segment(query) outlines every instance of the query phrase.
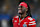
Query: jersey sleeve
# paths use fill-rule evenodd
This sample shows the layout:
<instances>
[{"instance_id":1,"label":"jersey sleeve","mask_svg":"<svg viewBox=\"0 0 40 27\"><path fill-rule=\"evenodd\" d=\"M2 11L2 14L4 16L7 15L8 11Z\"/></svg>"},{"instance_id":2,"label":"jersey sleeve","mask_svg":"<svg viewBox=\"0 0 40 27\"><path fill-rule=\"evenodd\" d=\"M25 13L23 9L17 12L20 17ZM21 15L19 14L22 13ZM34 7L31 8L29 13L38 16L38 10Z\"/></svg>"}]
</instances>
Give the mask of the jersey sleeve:
<instances>
[{"instance_id":1,"label":"jersey sleeve","mask_svg":"<svg viewBox=\"0 0 40 27\"><path fill-rule=\"evenodd\" d=\"M18 25L17 24L17 20L18 16L14 16L16 17L13 17L12 21L13 23L13 27L17 27Z\"/></svg>"},{"instance_id":2,"label":"jersey sleeve","mask_svg":"<svg viewBox=\"0 0 40 27\"><path fill-rule=\"evenodd\" d=\"M12 23L14 22L14 18L13 16Z\"/></svg>"},{"instance_id":3,"label":"jersey sleeve","mask_svg":"<svg viewBox=\"0 0 40 27\"><path fill-rule=\"evenodd\" d=\"M12 22L14 22L12 23L17 22L18 16L14 16L16 17L13 17Z\"/></svg>"},{"instance_id":4,"label":"jersey sleeve","mask_svg":"<svg viewBox=\"0 0 40 27\"><path fill-rule=\"evenodd\" d=\"M29 24L29 27L36 27L36 24L35 19L33 19L29 22L28 26Z\"/></svg>"}]
</instances>

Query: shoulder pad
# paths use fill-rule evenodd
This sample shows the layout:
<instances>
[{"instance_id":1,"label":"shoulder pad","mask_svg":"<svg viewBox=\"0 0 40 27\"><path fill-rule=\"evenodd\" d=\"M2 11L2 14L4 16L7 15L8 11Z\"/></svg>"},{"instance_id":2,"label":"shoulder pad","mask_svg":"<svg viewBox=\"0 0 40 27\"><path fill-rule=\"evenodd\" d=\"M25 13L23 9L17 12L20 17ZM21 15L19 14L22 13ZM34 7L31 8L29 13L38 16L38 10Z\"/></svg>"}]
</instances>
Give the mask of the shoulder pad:
<instances>
[{"instance_id":1,"label":"shoulder pad","mask_svg":"<svg viewBox=\"0 0 40 27\"><path fill-rule=\"evenodd\" d=\"M28 17L28 20L32 21L33 19L34 18Z\"/></svg>"},{"instance_id":2,"label":"shoulder pad","mask_svg":"<svg viewBox=\"0 0 40 27\"><path fill-rule=\"evenodd\" d=\"M18 18L20 16L15 16L15 18Z\"/></svg>"},{"instance_id":3,"label":"shoulder pad","mask_svg":"<svg viewBox=\"0 0 40 27\"><path fill-rule=\"evenodd\" d=\"M13 18L18 18L20 16L16 16Z\"/></svg>"}]
</instances>

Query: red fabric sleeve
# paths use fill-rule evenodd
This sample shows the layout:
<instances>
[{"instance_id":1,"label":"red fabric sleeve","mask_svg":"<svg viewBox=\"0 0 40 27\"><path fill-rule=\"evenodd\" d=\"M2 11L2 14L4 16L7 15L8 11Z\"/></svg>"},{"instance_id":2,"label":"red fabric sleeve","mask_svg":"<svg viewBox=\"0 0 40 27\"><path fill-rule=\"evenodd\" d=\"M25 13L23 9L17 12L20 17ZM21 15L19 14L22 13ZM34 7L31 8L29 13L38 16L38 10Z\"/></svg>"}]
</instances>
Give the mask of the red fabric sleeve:
<instances>
[{"instance_id":1,"label":"red fabric sleeve","mask_svg":"<svg viewBox=\"0 0 40 27\"><path fill-rule=\"evenodd\" d=\"M29 27L36 27L36 23L34 18L33 20L29 22Z\"/></svg>"}]
</instances>

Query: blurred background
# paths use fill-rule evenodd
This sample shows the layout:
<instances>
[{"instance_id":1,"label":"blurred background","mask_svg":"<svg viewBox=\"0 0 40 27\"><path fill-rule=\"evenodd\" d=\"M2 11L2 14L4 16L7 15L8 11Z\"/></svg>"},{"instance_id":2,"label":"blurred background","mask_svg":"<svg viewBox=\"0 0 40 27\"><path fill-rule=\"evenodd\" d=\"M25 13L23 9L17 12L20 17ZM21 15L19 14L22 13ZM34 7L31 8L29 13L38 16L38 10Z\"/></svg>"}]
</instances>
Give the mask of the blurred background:
<instances>
[{"instance_id":1,"label":"blurred background","mask_svg":"<svg viewBox=\"0 0 40 27\"><path fill-rule=\"evenodd\" d=\"M4 18L8 23L10 23L9 27L11 24L11 27L12 27L12 19L14 16L18 14L17 11L19 2L23 1L29 4L32 16L32 19L33 17L36 21L37 25L36 27L40 27L40 0L0 0L0 25L2 20L3 22Z\"/></svg>"}]
</instances>

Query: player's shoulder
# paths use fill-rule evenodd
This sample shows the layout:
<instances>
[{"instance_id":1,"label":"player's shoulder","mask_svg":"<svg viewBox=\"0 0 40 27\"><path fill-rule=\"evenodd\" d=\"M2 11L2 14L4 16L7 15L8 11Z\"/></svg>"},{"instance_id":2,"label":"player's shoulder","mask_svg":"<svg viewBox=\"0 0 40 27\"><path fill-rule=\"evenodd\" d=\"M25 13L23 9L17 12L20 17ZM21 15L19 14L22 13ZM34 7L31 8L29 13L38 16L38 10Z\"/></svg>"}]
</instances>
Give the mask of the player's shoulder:
<instances>
[{"instance_id":1,"label":"player's shoulder","mask_svg":"<svg viewBox=\"0 0 40 27\"><path fill-rule=\"evenodd\" d=\"M12 20L17 20L19 17L18 16L14 16Z\"/></svg>"},{"instance_id":2,"label":"player's shoulder","mask_svg":"<svg viewBox=\"0 0 40 27\"><path fill-rule=\"evenodd\" d=\"M29 16L28 15L28 20L33 21L35 21L35 19Z\"/></svg>"},{"instance_id":3,"label":"player's shoulder","mask_svg":"<svg viewBox=\"0 0 40 27\"><path fill-rule=\"evenodd\" d=\"M19 18L19 16L15 16L12 18Z\"/></svg>"},{"instance_id":4,"label":"player's shoulder","mask_svg":"<svg viewBox=\"0 0 40 27\"><path fill-rule=\"evenodd\" d=\"M14 16L12 20L12 22L17 22L18 16Z\"/></svg>"}]
</instances>

